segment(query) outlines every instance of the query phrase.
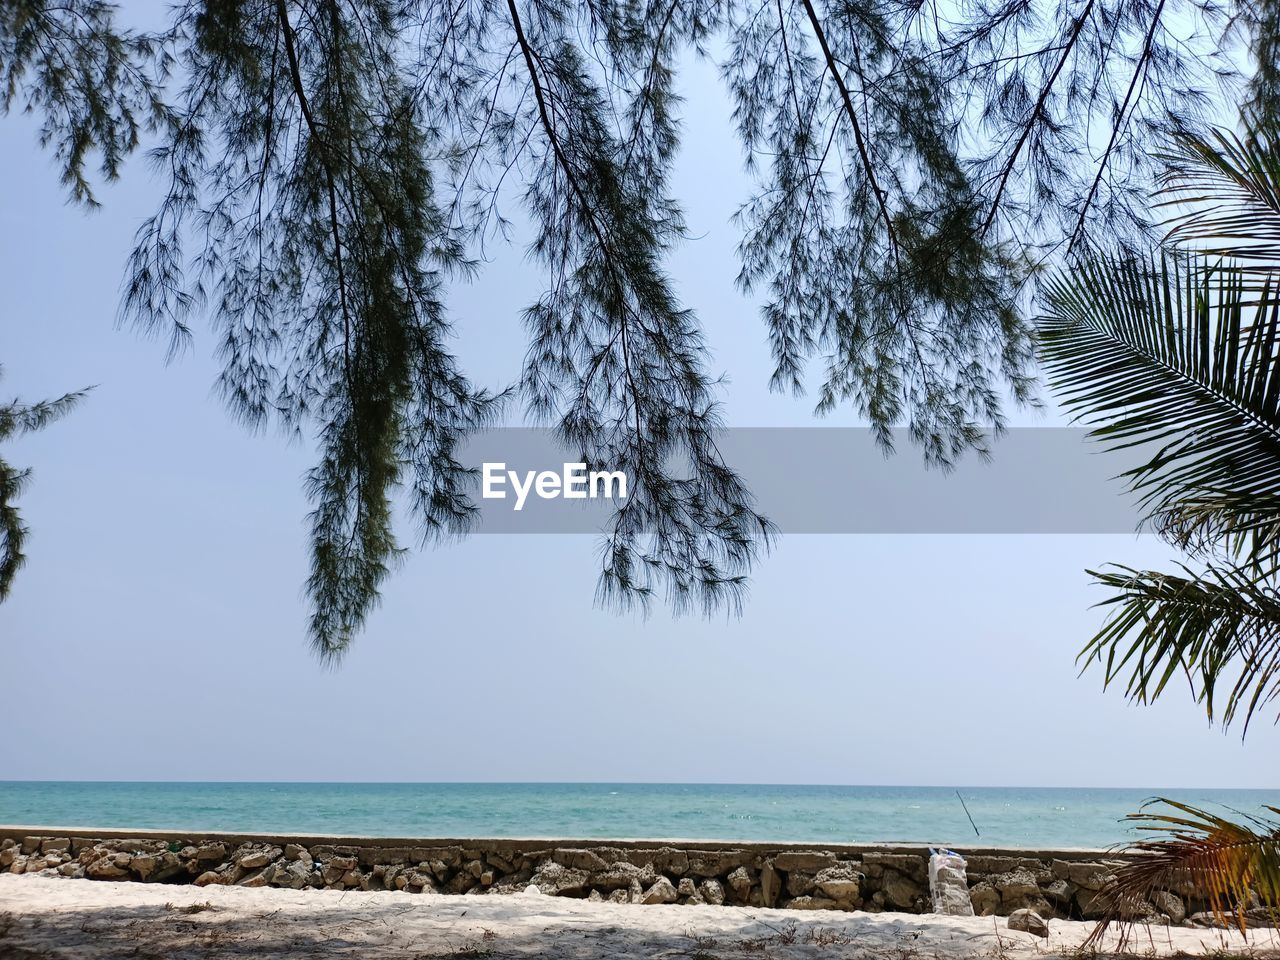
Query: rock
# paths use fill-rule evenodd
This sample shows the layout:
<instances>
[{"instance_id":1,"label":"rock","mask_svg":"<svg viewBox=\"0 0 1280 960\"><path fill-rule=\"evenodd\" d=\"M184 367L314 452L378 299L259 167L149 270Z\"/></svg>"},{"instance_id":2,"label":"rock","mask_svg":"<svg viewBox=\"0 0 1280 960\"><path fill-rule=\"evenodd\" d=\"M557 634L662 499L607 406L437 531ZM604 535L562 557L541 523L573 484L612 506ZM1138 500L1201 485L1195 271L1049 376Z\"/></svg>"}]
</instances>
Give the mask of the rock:
<instances>
[{"instance_id":1,"label":"rock","mask_svg":"<svg viewBox=\"0 0 1280 960\"><path fill-rule=\"evenodd\" d=\"M268 881L267 874L267 869L263 868L252 872L242 877L236 883L236 885L252 888L265 887Z\"/></svg>"},{"instance_id":2,"label":"rock","mask_svg":"<svg viewBox=\"0 0 1280 960\"><path fill-rule=\"evenodd\" d=\"M1152 903L1157 910L1168 916L1170 924L1179 925L1188 917L1184 901L1176 894L1166 891L1157 891L1151 897Z\"/></svg>"},{"instance_id":3,"label":"rock","mask_svg":"<svg viewBox=\"0 0 1280 960\"><path fill-rule=\"evenodd\" d=\"M159 857L148 854L141 854L132 856L131 869L140 879L145 881L156 869L159 865L161 861Z\"/></svg>"},{"instance_id":4,"label":"rock","mask_svg":"<svg viewBox=\"0 0 1280 960\"><path fill-rule=\"evenodd\" d=\"M36 852L39 848L43 838L36 836L27 836L22 839L21 844L21 851L23 855L30 855Z\"/></svg>"},{"instance_id":5,"label":"rock","mask_svg":"<svg viewBox=\"0 0 1280 960\"><path fill-rule=\"evenodd\" d=\"M674 903L678 898L677 888L663 875L643 894L642 903L646 905Z\"/></svg>"},{"instance_id":6,"label":"rock","mask_svg":"<svg viewBox=\"0 0 1280 960\"><path fill-rule=\"evenodd\" d=\"M766 861L760 871L760 882L762 901L762 905L766 907L774 907L782 890L782 878L773 865L773 861Z\"/></svg>"},{"instance_id":7,"label":"rock","mask_svg":"<svg viewBox=\"0 0 1280 960\"><path fill-rule=\"evenodd\" d=\"M647 887L653 884L658 876L651 864L646 864L642 867L635 866L630 863L619 861L591 875L590 880L593 886L605 891L630 887L633 881L639 882L642 886Z\"/></svg>"},{"instance_id":8,"label":"rock","mask_svg":"<svg viewBox=\"0 0 1280 960\"><path fill-rule=\"evenodd\" d=\"M565 848L552 851L551 860L567 868L582 870L589 872L601 871L607 868L607 863L598 855L589 849Z\"/></svg>"},{"instance_id":9,"label":"rock","mask_svg":"<svg viewBox=\"0 0 1280 960\"><path fill-rule=\"evenodd\" d=\"M221 861L225 859L227 854L226 844L219 842L199 846L194 852L194 858L198 861Z\"/></svg>"},{"instance_id":10,"label":"rock","mask_svg":"<svg viewBox=\"0 0 1280 960\"><path fill-rule=\"evenodd\" d=\"M813 874L796 870L786 873L786 891L793 898L810 894L814 888Z\"/></svg>"},{"instance_id":11,"label":"rock","mask_svg":"<svg viewBox=\"0 0 1280 960\"><path fill-rule=\"evenodd\" d=\"M835 910L840 909L838 904L832 900L820 897L801 896L793 898L785 903L785 908L803 910Z\"/></svg>"},{"instance_id":12,"label":"rock","mask_svg":"<svg viewBox=\"0 0 1280 960\"><path fill-rule=\"evenodd\" d=\"M881 881L881 890L888 905L904 910L918 910L919 902L923 899L924 891L916 882L893 871L886 871Z\"/></svg>"},{"instance_id":13,"label":"rock","mask_svg":"<svg viewBox=\"0 0 1280 960\"><path fill-rule=\"evenodd\" d=\"M717 906L725 904L725 892L723 886L718 880L709 879L703 881L699 886L699 892L706 903ZM748 890L749 892L750 883L748 878Z\"/></svg>"},{"instance_id":14,"label":"rock","mask_svg":"<svg viewBox=\"0 0 1280 960\"><path fill-rule=\"evenodd\" d=\"M813 877L813 886L825 897L838 902L842 905L854 905L861 898L861 875L854 867L852 862L847 862L822 869Z\"/></svg>"},{"instance_id":15,"label":"rock","mask_svg":"<svg viewBox=\"0 0 1280 960\"><path fill-rule=\"evenodd\" d=\"M193 881L195 886L204 886L212 884L223 884L227 882L227 878L222 874L216 871L206 871L202 873Z\"/></svg>"},{"instance_id":16,"label":"rock","mask_svg":"<svg viewBox=\"0 0 1280 960\"><path fill-rule=\"evenodd\" d=\"M724 850L720 851L690 851L687 856L687 869L677 871L673 865L670 869L674 873L689 873L696 877L707 878L716 878L728 875L740 867L745 867L755 859L754 854L741 850ZM663 865L655 858L655 869L661 869Z\"/></svg>"},{"instance_id":17,"label":"rock","mask_svg":"<svg viewBox=\"0 0 1280 960\"><path fill-rule=\"evenodd\" d=\"M745 867L738 867L728 874L726 880L735 897L740 901L745 902L749 895L753 882L751 875Z\"/></svg>"},{"instance_id":18,"label":"rock","mask_svg":"<svg viewBox=\"0 0 1280 960\"><path fill-rule=\"evenodd\" d=\"M1067 879L1078 887L1088 891L1098 891L1112 878L1112 872L1109 866L1102 863L1085 862L1067 864Z\"/></svg>"},{"instance_id":19,"label":"rock","mask_svg":"<svg viewBox=\"0 0 1280 960\"><path fill-rule=\"evenodd\" d=\"M284 858L289 861L304 860L308 862L312 862L312 858L307 848L297 844L290 843L285 845L283 852Z\"/></svg>"},{"instance_id":20,"label":"rock","mask_svg":"<svg viewBox=\"0 0 1280 960\"><path fill-rule=\"evenodd\" d=\"M262 867L271 862L272 858L267 850L253 850L241 855L236 861L239 867L249 870L254 870Z\"/></svg>"},{"instance_id":21,"label":"rock","mask_svg":"<svg viewBox=\"0 0 1280 960\"><path fill-rule=\"evenodd\" d=\"M694 880L688 877L681 878L677 886L677 893L682 897L689 897L697 894L697 889Z\"/></svg>"},{"instance_id":22,"label":"rock","mask_svg":"<svg viewBox=\"0 0 1280 960\"><path fill-rule=\"evenodd\" d=\"M774 869L786 872L797 870L815 872L824 868L834 865L836 860L834 854L822 851L788 851L777 854L773 859L773 865Z\"/></svg>"},{"instance_id":23,"label":"rock","mask_svg":"<svg viewBox=\"0 0 1280 960\"><path fill-rule=\"evenodd\" d=\"M611 892L607 898L608 902L617 903L630 903L630 897L629 890L619 889Z\"/></svg>"},{"instance_id":24,"label":"rock","mask_svg":"<svg viewBox=\"0 0 1280 960\"><path fill-rule=\"evenodd\" d=\"M1010 914L1007 922L1009 929L1026 932L1039 937L1047 938L1049 934L1048 924L1039 914L1032 910L1026 908L1017 910Z\"/></svg>"},{"instance_id":25,"label":"rock","mask_svg":"<svg viewBox=\"0 0 1280 960\"><path fill-rule=\"evenodd\" d=\"M604 898L600 891L596 889L592 889L587 898L589 902L603 902Z\"/></svg>"},{"instance_id":26,"label":"rock","mask_svg":"<svg viewBox=\"0 0 1280 960\"><path fill-rule=\"evenodd\" d=\"M970 888L970 897L975 916L989 916L994 915L999 906L1000 900L999 894L991 884L982 881Z\"/></svg>"},{"instance_id":27,"label":"rock","mask_svg":"<svg viewBox=\"0 0 1280 960\"><path fill-rule=\"evenodd\" d=\"M628 890L628 894L629 902L633 904L639 904L643 901L644 893L644 889L638 880L633 880Z\"/></svg>"},{"instance_id":28,"label":"rock","mask_svg":"<svg viewBox=\"0 0 1280 960\"><path fill-rule=\"evenodd\" d=\"M867 876L875 878L881 877L888 871L894 871L907 877L919 885L927 885L927 859L920 855L877 853L868 853L863 856L863 869Z\"/></svg>"},{"instance_id":29,"label":"rock","mask_svg":"<svg viewBox=\"0 0 1280 960\"><path fill-rule=\"evenodd\" d=\"M565 867L553 861L548 861L534 874L532 881L542 893L553 896L564 895L582 895L588 886L589 875L583 870Z\"/></svg>"},{"instance_id":30,"label":"rock","mask_svg":"<svg viewBox=\"0 0 1280 960\"><path fill-rule=\"evenodd\" d=\"M1056 879L1043 887L1043 895L1058 908L1064 910L1069 908L1075 890L1066 880Z\"/></svg>"},{"instance_id":31,"label":"rock","mask_svg":"<svg viewBox=\"0 0 1280 960\"><path fill-rule=\"evenodd\" d=\"M494 871L490 870L486 870L481 873L479 879L480 885L485 888L492 886L496 879Z\"/></svg>"},{"instance_id":32,"label":"rock","mask_svg":"<svg viewBox=\"0 0 1280 960\"><path fill-rule=\"evenodd\" d=\"M69 838L49 838L42 841L40 845L40 853L61 852L70 852L71 842Z\"/></svg>"},{"instance_id":33,"label":"rock","mask_svg":"<svg viewBox=\"0 0 1280 960\"><path fill-rule=\"evenodd\" d=\"M1030 896L1040 896L1040 887L1032 873L1023 869L1018 869L989 879L991 883L1000 895L1002 903L1007 906Z\"/></svg>"},{"instance_id":34,"label":"rock","mask_svg":"<svg viewBox=\"0 0 1280 960\"><path fill-rule=\"evenodd\" d=\"M332 856L325 865L326 869L331 868L337 869L344 873L358 867L358 859L354 856Z\"/></svg>"},{"instance_id":35,"label":"rock","mask_svg":"<svg viewBox=\"0 0 1280 960\"><path fill-rule=\"evenodd\" d=\"M17 850L13 845L0 851L0 868L6 868L12 865L17 855Z\"/></svg>"},{"instance_id":36,"label":"rock","mask_svg":"<svg viewBox=\"0 0 1280 960\"><path fill-rule=\"evenodd\" d=\"M89 878L97 880L107 880L124 879L129 875L127 869L117 866L112 857L107 856L92 861L85 867L85 873Z\"/></svg>"}]
</instances>

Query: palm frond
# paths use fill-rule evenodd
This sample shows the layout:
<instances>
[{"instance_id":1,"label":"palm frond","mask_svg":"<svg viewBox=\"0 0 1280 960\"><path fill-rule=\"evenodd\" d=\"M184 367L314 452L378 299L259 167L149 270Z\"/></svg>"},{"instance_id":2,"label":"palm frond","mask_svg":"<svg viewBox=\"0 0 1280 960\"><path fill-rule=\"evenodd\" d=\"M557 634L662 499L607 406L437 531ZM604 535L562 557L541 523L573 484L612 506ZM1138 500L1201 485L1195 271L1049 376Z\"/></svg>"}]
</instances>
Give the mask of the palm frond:
<instances>
[{"instance_id":1,"label":"palm frond","mask_svg":"<svg viewBox=\"0 0 1280 960\"><path fill-rule=\"evenodd\" d=\"M1147 261L1098 257L1058 274L1047 283L1045 314L1038 319L1038 346L1049 383L1074 420L1091 428L1091 436L1113 449L1145 448L1153 451L1144 462L1121 475L1139 496L1147 521L1178 512L1229 525L1238 533L1273 530L1280 515L1280 298L1269 280L1259 292L1250 290L1241 270L1201 259L1166 254Z\"/></svg>"},{"instance_id":2,"label":"palm frond","mask_svg":"<svg viewBox=\"0 0 1280 960\"><path fill-rule=\"evenodd\" d=\"M1220 923L1234 922L1243 932L1247 925L1247 912L1254 893L1273 920L1280 911L1280 820L1240 813L1238 821L1183 803L1160 798L1145 805L1142 811L1126 818L1141 831L1158 835L1137 840L1126 849L1133 858L1117 870L1098 895L1105 911L1090 939L1096 942L1111 924L1126 924L1157 891L1192 889L1204 899ZM1171 808L1173 812L1159 812L1148 809L1157 802ZM1267 806L1268 814L1280 816L1280 808Z\"/></svg>"},{"instance_id":3,"label":"palm frond","mask_svg":"<svg viewBox=\"0 0 1280 960\"><path fill-rule=\"evenodd\" d=\"M1172 244L1191 247L1203 253L1234 258L1246 269L1273 274L1280 268L1280 141L1256 126L1242 138L1226 131L1216 130L1208 137L1186 134L1177 139L1175 149L1161 156L1167 165L1159 193L1165 198L1160 205L1183 208L1173 219L1167 239Z\"/></svg>"},{"instance_id":4,"label":"palm frond","mask_svg":"<svg viewBox=\"0 0 1280 960\"><path fill-rule=\"evenodd\" d=\"M1248 566L1210 566L1201 574L1183 567L1181 576L1116 566L1105 572L1089 571L1099 584L1112 588L1116 594L1099 605L1116 607L1114 613L1077 659L1103 664L1106 685L1123 680L1129 698L1146 704L1157 698L1172 680L1185 678L1211 721L1217 720L1226 726L1239 719L1246 733L1251 719L1280 696L1280 601L1274 586L1274 568L1259 572Z\"/></svg>"}]
</instances>

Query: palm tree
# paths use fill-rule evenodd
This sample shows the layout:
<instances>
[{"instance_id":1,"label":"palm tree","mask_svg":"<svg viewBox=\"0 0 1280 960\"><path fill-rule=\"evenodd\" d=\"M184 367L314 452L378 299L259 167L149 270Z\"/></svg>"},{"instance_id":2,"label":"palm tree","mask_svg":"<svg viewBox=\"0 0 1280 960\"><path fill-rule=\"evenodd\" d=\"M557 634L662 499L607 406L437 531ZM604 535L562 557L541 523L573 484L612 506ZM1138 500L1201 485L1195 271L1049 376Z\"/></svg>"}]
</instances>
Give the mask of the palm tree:
<instances>
[{"instance_id":1,"label":"palm tree","mask_svg":"<svg viewBox=\"0 0 1280 960\"><path fill-rule=\"evenodd\" d=\"M1211 721L1243 727L1280 697L1280 137L1254 126L1242 138L1221 131L1208 138L1182 137L1168 155L1158 198L1175 213L1163 248L1149 256L1090 254L1048 282L1045 315L1038 320L1038 345L1050 385L1074 419L1110 448L1140 451L1142 463L1122 475L1141 504L1143 522L1186 550L1187 560L1172 573L1117 566L1090 573L1108 592L1109 617L1078 657L1086 666L1102 665L1105 685L1124 684L1128 697L1144 704L1158 698L1175 678L1184 678ZM1239 822L1167 800L1172 811L1135 813L1140 829L1161 834L1130 847L1138 855L1107 890L1108 921L1128 916L1156 890L1189 883L1201 889L1219 919L1231 911L1243 926L1245 894L1251 888L1273 909L1280 907L1280 823L1251 817Z\"/></svg>"}]
</instances>

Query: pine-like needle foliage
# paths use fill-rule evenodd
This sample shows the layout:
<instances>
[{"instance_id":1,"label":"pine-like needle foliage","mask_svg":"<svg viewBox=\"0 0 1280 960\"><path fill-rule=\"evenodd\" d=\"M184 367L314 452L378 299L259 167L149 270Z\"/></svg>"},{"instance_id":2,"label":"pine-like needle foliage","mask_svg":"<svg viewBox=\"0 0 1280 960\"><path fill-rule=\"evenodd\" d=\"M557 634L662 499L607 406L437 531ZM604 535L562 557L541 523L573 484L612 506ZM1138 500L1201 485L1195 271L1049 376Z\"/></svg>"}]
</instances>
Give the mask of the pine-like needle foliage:
<instances>
[{"instance_id":1,"label":"pine-like needle foliage","mask_svg":"<svg viewBox=\"0 0 1280 960\"><path fill-rule=\"evenodd\" d=\"M470 273L485 244L510 234L517 203L533 231L530 253L545 270L546 288L525 314L531 342L517 392L536 421L551 424L580 460L629 472L633 487L606 534L601 599L624 607L664 595L675 608L717 609L739 603L747 573L772 534L741 479L716 451L719 385L696 317L677 295L666 263L687 232L670 175L680 147L679 69L693 55L719 61L756 189L742 203L741 286L758 292L775 361L774 388L799 391L819 366L818 411L848 403L889 443L891 428L905 426L930 461L945 466L1004 427L1004 401L1031 397L1028 300L1039 262L1067 245L1118 231L1134 237L1148 227L1143 196L1154 134L1194 127L1236 65L1271 49L1269 10L1218 6L1216 0L1003 0L962 5L905 0L449 0L235 0L177 5L169 34L144 42L114 29L106 5L24 3L0 5L0 64L11 77L40 61L64 8L93 14L67 20L102 35L108 60L82 62L76 87L46 82L31 101L57 129L75 131L64 152L77 172L88 149L102 150L110 172L138 135L129 97L152 90L115 64L116 52L173 72L154 159L169 188L159 211L141 230L127 273L125 313L181 348L197 319L212 319L225 365L220 387L240 418L317 437L321 459L308 480L313 503L312 640L323 656L340 655L366 618L400 549L391 524L393 491L406 485L425 540L464 531L475 508L455 452L468 433L493 419L504 396L473 387L455 362L444 292L448 278ZM64 123L68 89L89 105ZM1272 81L1250 73L1255 101Z\"/></svg>"},{"instance_id":2,"label":"pine-like needle foliage","mask_svg":"<svg viewBox=\"0 0 1280 960\"><path fill-rule=\"evenodd\" d=\"M101 0L0 0L0 111L7 112L15 106L39 115L41 144L51 149L61 172L61 179L74 200L91 206L96 204L85 169L90 154L98 156L100 176L109 181L118 177L123 159L139 145L141 132L153 128L164 112L159 89L169 59L159 38L117 27L115 5Z\"/></svg>"},{"instance_id":3,"label":"pine-like needle foliage","mask_svg":"<svg viewBox=\"0 0 1280 960\"><path fill-rule=\"evenodd\" d=\"M1127 937L1129 918L1141 914L1156 891L1193 891L1205 898L1219 922L1246 930L1254 895L1273 924L1280 915L1280 820L1259 816L1242 815L1236 820L1162 797L1146 805L1142 811L1125 818L1149 835L1126 848L1135 857L1116 870L1113 878L1099 894L1099 904L1105 911L1089 940L1097 943L1112 924L1122 924L1122 940ZM1173 809L1167 813L1149 809L1157 802ZM1265 807L1270 814L1280 817L1280 807Z\"/></svg>"},{"instance_id":4,"label":"pine-like needle foliage","mask_svg":"<svg viewBox=\"0 0 1280 960\"><path fill-rule=\"evenodd\" d=\"M1144 448L1150 457L1124 475L1158 529L1204 562L1199 572L1185 566L1176 574L1120 568L1094 574L1111 591L1112 617L1080 656L1104 666L1106 683L1123 680L1130 696L1143 703L1158 697L1174 678L1185 678L1213 721L1247 723L1280 695L1280 405L1280 164L1280 139L1259 127L1245 137L1182 138L1165 160L1169 165L1163 188L1167 201L1180 207L1169 240L1180 249L1149 260L1095 256L1060 274L1048 285L1047 312L1040 324L1040 345L1050 383L1066 407L1110 448Z\"/></svg>"},{"instance_id":5,"label":"pine-like needle foliage","mask_svg":"<svg viewBox=\"0 0 1280 960\"><path fill-rule=\"evenodd\" d=\"M17 469L0 457L0 603L8 597L16 574L25 562L24 547L29 530L21 518L16 502L28 483L31 473L29 469ZM25 403L18 399L0 405L0 443L43 428L69 411L86 395L82 391L65 395L53 400Z\"/></svg>"}]
</instances>

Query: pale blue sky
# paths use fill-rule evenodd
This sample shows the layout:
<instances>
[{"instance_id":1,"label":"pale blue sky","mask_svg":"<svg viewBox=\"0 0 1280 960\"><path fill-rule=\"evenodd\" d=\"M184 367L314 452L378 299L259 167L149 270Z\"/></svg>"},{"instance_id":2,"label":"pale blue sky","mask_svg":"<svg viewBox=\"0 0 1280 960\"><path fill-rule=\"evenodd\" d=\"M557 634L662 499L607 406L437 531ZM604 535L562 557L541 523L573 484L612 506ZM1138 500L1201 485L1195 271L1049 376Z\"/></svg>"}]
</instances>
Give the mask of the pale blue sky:
<instances>
[{"instance_id":1,"label":"pale blue sky","mask_svg":"<svg viewBox=\"0 0 1280 960\"><path fill-rule=\"evenodd\" d=\"M1073 656L1100 621L1084 569L1112 560L1139 566L1165 566L1173 552L1153 539L1128 536L791 536L759 567L745 614L738 621L621 617L594 609L595 543L586 536L486 536L411 557L387 587L385 601L339 671L323 671L305 649L306 508L300 485L310 452L236 427L212 395L211 338L197 335L194 353L166 368L162 346L113 327L121 271L132 233L156 201L159 187L136 159L95 216L67 206L28 118L0 119L0 291L1 391L34 398L93 383L99 386L74 417L5 449L11 462L36 468L23 510L33 531L29 564L0 613L0 777L14 779L589 780L1250 787L1275 787L1280 731L1262 721L1245 744L1208 726L1181 690L1153 708L1132 707L1091 673L1077 680ZM727 414L733 425L809 425L812 401L768 394L769 352L755 307L734 290L736 231L728 219L748 187L713 69L704 64L689 74L686 147L677 183L694 237L672 264L686 299L700 314L719 369L728 371ZM515 379L525 344L518 312L538 294L538 277L517 249L500 251L478 281L451 296L464 364L476 380L497 387Z\"/></svg>"}]
</instances>

